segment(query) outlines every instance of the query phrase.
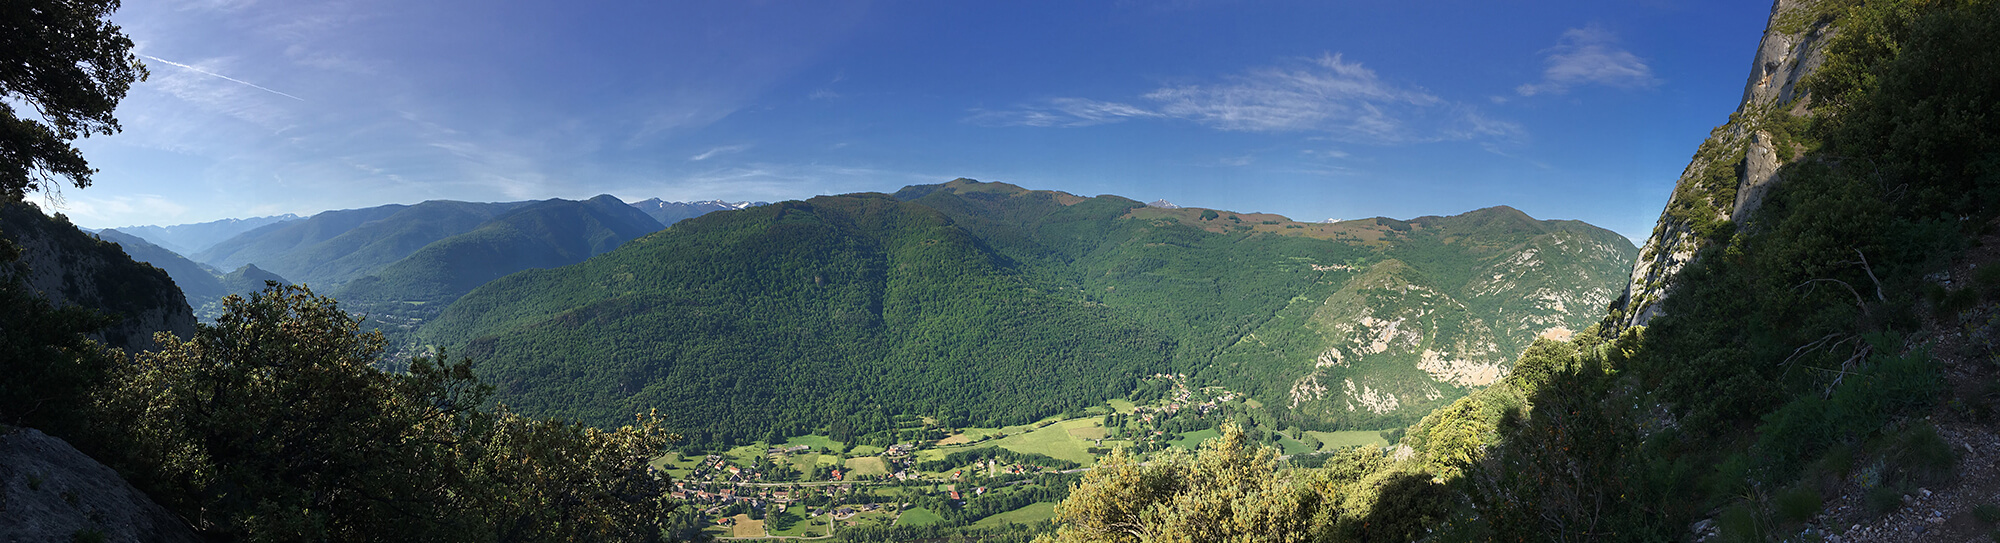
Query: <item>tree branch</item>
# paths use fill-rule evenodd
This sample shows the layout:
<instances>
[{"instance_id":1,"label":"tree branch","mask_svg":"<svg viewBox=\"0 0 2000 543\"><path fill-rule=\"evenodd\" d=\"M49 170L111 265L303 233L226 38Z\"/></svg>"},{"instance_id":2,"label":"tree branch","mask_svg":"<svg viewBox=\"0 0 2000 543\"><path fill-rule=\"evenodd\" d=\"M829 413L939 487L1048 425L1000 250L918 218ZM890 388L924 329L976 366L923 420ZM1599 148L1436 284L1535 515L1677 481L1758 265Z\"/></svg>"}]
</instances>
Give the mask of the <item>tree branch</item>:
<instances>
[{"instance_id":1,"label":"tree branch","mask_svg":"<svg viewBox=\"0 0 2000 543\"><path fill-rule=\"evenodd\" d=\"M1879 301L1886 303L1886 299L1883 294L1881 283L1866 260L1865 255L1857 247L1855 251L1860 258L1859 262L1875 286L1875 293Z\"/></svg>"}]
</instances>

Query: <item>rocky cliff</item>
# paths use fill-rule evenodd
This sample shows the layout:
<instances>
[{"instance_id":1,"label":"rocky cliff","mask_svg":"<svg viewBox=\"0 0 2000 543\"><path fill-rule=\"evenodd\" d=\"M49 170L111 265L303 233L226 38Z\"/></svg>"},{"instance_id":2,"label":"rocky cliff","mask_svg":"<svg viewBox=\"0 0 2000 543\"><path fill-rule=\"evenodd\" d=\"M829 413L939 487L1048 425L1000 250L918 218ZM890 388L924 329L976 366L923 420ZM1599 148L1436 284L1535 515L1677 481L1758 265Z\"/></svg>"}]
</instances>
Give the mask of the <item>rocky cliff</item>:
<instances>
[{"instance_id":1,"label":"rocky cliff","mask_svg":"<svg viewBox=\"0 0 2000 543\"><path fill-rule=\"evenodd\" d=\"M1832 29L1811 10L1811 2L1779 0L1773 6L1767 28L1756 53L1739 107L1729 116L1729 121L1713 130L1679 178L1674 191L1653 232L1642 247L1624 295L1612 306L1613 312L1605 322L1613 328L1641 326L1660 314L1660 301L1670 294L1674 277L1702 248L1714 243L1725 243L1762 203L1764 195L1782 180L1775 175L1780 165L1797 157L1798 150L1791 141L1797 130L1793 115L1806 116L1811 97L1798 83L1820 66Z\"/></svg>"},{"instance_id":2,"label":"rocky cliff","mask_svg":"<svg viewBox=\"0 0 2000 543\"><path fill-rule=\"evenodd\" d=\"M154 331L169 331L181 337L192 337L195 320L186 299L166 272L150 265L134 262L116 243L102 241L78 229L61 216L49 217L29 203L0 204L0 239L8 240L21 251L17 267L0 267L0 279L19 272L28 287L58 305L79 305L121 318L99 337L110 346L133 350L151 348Z\"/></svg>"}]
</instances>

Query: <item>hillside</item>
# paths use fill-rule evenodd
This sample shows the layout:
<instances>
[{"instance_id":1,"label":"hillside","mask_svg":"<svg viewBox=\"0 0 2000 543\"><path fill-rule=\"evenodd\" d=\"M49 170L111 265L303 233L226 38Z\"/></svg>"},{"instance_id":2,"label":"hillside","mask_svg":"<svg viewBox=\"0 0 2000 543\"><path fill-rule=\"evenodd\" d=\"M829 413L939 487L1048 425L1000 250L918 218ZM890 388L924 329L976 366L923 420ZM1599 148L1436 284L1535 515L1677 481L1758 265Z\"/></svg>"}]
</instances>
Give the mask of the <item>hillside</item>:
<instances>
[{"instance_id":1,"label":"hillside","mask_svg":"<svg viewBox=\"0 0 2000 543\"><path fill-rule=\"evenodd\" d=\"M1991 466L2000 444L1992 426L2000 407L1995 341L2000 335L2000 147L2000 13L1991 1L1775 2L1739 107L1694 153L1621 294L1599 324L1564 341L1540 340L1523 350L1506 378L1426 416L1392 450L1364 449L1327 458L1321 467L1279 467L1240 441L1149 466L1117 464L1089 475L1069 501L1062 541L1111 541L1103 527L1219 539L1280 525L1283 532L1349 540L1532 541L1976 541L1993 537L2000 472ZM1134 503L1113 498L1145 494L1145 480L1206 480L1252 472L1217 497L1198 484ZM1218 534L1179 512L1222 510L1240 522Z\"/></svg>"},{"instance_id":2,"label":"hillside","mask_svg":"<svg viewBox=\"0 0 2000 543\"><path fill-rule=\"evenodd\" d=\"M381 269L438 240L469 231L499 215L527 204L523 202L495 203L475 203L439 200L410 205L388 205L363 209L322 212L304 220L270 224L239 235L193 255L193 259L225 270L253 264L299 283L330 288Z\"/></svg>"},{"instance_id":3,"label":"hillside","mask_svg":"<svg viewBox=\"0 0 2000 543\"><path fill-rule=\"evenodd\" d=\"M1575 222L1537 221L1502 207L1451 217L1307 224L1267 215L1152 208L1116 196L1085 197L961 179L947 184L909 187L892 196L856 194L711 214L676 226L575 266L518 273L473 290L418 333L426 341L477 357L504 401L523 410L608 423L624 412L660 407L684 427L736 439L824 431L866 433L886 428L887 414L919 414L970 424L1007 425L1096 403L1132 391L1133 377L1158 372L1185 373L1263 398L1271 412L1289 423L1321 428L1370 427L1414 419L1480 384L1460 359L1522 346L1536 335L1589 325L1621 281L1634 249L1615 234ZM1392 325L1426 340L1370 352L1371 339L1337 334L1285 313L1312 305L1355 307L1355 296L1342 294L1367 268L1402 267L1456 317ZM1383 392L1337 390L1288 404L1288 392L1329 348L1357 353L1339 375L1425 386L1422 392L1393 391L1406 406L1358 412L1361 398ZM1259 336L1297 337L1294 347L1266 353L1246 347ZM1505 372L1504 357L1492 357L1484 371ZM1359 304L1389 314L1400 309L1371 301ZM840 410L859 401L876 408Z\"/></svg>"},{"instance_id":4,"label":"hillside","mask_svg":"<svg viewBox=\"0 0 2000 543\"><path fill-rule=\"evenodd\" d=\"M114 347L135 351L153 347L152 333L165 330L187 338L193 334L195 321L188 304L168 273L152 266L133 262L117 244L101 240L76 228L60 215L50 218L30 203L0 203L0 245L0 258L13 256L3 251L18 250L18 260L0 259L0 285L10 289L17 286L58 306L78 306L118 319L95 337Z\"/></svg>"},{"instance_id":5,"label":"hillside","mask_svg":"<svg viewBox=\"0 0 2000 543\"><path fill-rule=\"evenodd\" d=\"M198 308L209 301L229 293L214 271L190 260L171 250L154 244L147 240L116 229L106 229L95 233L99 239L118 244L132 260L152 265L166 272L186 297L190 307Z\"/></svg>"},{"instance_id":6,"label":"hillside","mask_svg":"<svg viewBox=\"0 0 2000 543\"><path fill-rule=\"evenodd\" d=\"M299 216L291 214L239 219L231 218L207 222L165 226L143 225L120 227L116 229L129 235L143 239L153 244L182 255L195 254L235 236L253 229L276 223L301 220Z\"/></svg>"},{"instance_id":7,"label":"hillside","mask_svg":"<svg viewBox=\"0 0 2000 543\"><path fill-rule=\"evenodd\" d=\"M662 226L641 212L606 194L586 201L549 200L526 205L495 218L470 231L434 242L372 275L354 281L340 291L339 299L361 302L403 301L429 303L446 303L484 283L521 270L569 265L611 250L632 239L660 230Z\"/></svg>"}]
</instances>

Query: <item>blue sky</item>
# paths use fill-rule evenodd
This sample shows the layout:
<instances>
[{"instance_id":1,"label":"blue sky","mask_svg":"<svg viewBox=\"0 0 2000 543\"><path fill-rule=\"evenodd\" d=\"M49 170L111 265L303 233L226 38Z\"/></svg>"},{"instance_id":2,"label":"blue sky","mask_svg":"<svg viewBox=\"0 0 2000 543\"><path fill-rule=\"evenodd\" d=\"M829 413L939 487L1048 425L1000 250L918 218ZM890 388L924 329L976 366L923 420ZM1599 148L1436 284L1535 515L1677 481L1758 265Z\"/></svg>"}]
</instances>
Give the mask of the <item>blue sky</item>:
<instances>
[{"instance_id":1,"label":"blue sky","mask_svg":"<svg viewBox=\"0 0 2000 543\"><path fill-rule=\"evenodd\" d=\"M152 73L118 108L125 132L78 142L99 173L92 188L61 190L56 208L87 227L177 223L446 199L486 201L558 198L781 200L971 178L1036 188L1285 215L1298 220L1452 214L1504 203L1541 218L1573 218L1643 239L1696 145L1738 102L1770 4L1756 1L1605 0L1566 2L1308 2L1193 0L1084 2L428 1L159 0L127 3L113 18L132 36Z\"/></svg>"}]
</instances>

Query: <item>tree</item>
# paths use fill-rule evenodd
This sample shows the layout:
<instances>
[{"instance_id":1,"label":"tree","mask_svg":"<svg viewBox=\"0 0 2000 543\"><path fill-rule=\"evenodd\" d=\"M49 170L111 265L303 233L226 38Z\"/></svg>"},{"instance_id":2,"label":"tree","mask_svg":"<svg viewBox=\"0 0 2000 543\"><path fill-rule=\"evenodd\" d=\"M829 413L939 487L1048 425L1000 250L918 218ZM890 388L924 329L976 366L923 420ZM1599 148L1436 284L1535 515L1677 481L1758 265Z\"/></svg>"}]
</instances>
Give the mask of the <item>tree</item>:
<instances>
[{"instance_id":1,"label":"tree","mask_svg":"<svg viewBox=\"0 0 2000 543\"><path fill-rule=\"evenodd\" d=\"M439 357L414 358L405 374L379 370L384 341L378 332L361 333L359 321L304 287L273 285L249 299L226 297L224 314L185 341L160 333L158 351L142 353L114 375L96 406L102 447L137 486L191 520L207 535L228 540L639 541L658 539L671 523L674 506L666 497L668 482L646 464L673 440L651 416L641 416L635 425L610 431L480 409L491 389L474 378L470 362Z\"/></svg>"},{"instance_id":2,"label":"tree","mask_svg":"<svg viewBox=\"0 0 2000 543\"><path fill-rule=\"evenodd\" d=\"M0 4L0 201L18 201L28 192L50 188L44 184L62 177L80 189L89 185L94 172L70 141L96 134L116 134L121 128L112 113L133 82L144 80L148 72L131 51L134 43L107 17L119 7L119 0L10 0ZM34 115L25 117L14 110L15 103L34 108Z\"/></svg>"},{"instance_id":3,"label":"tree","mask_svg":"<svg viewBox=\"0 0 2000 543\"><path fill-rule=\"evenodd\" d=\"M1198 453L1168 452L1142 464L1120 448L1090 472L1056 508L1057 521L1063 524L1054 537L1038 540L1050 543L1112 543L1158 541L1304 541L1319 535L1327 524L1316 520L1327 502L1311 485L1277 472L1277 450L1252 443L1238 425L1226 424L1221 437L1203 444Z\"/></svg>"},{"instance_id":4,"label":"tree","mask_svg":"<svg viewBox=\"0 0 2000 543\"><path fill-rule=\"evenodd\" d=\"M33 426L63 437L83 424L80 415L88 403L88 391L105 377L117 360L86 335L103 330L113 320L78 306L57 307L31 289L24 280L25 268L16 261L20 250L0 238L0 333L5 337L0 346L0 391L0 424Z\"/></svg>"}]
</instances>

